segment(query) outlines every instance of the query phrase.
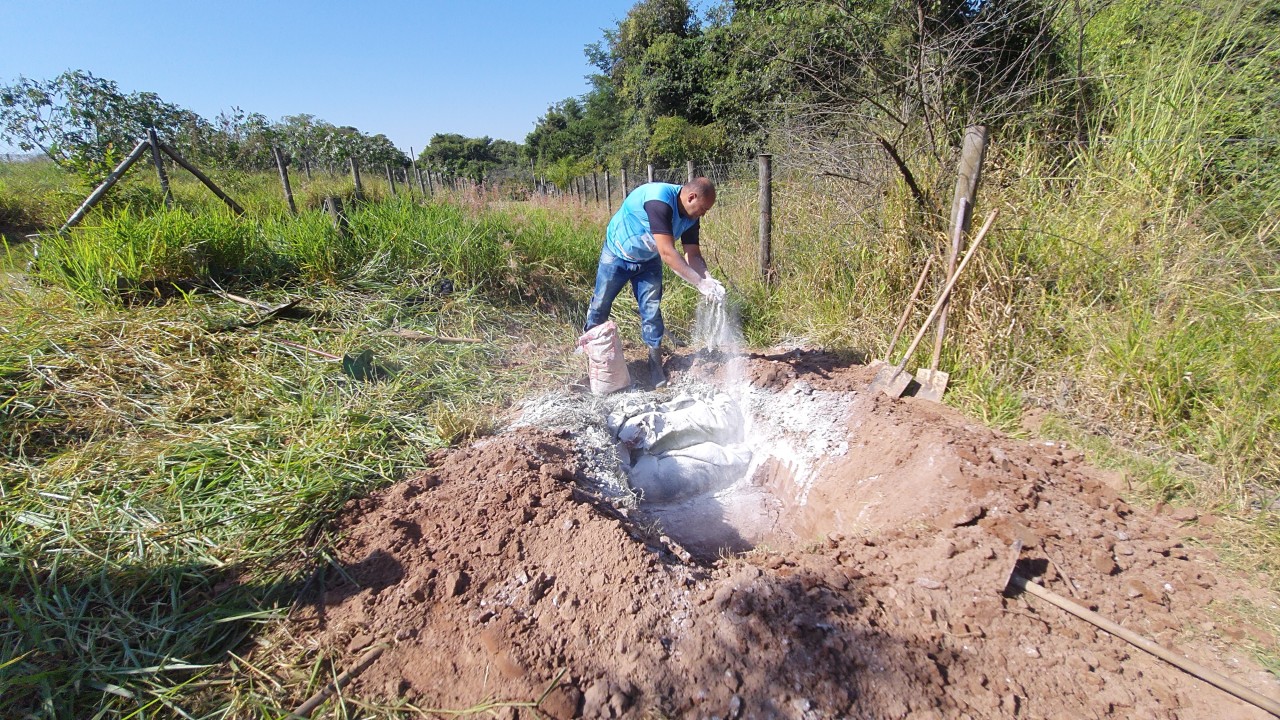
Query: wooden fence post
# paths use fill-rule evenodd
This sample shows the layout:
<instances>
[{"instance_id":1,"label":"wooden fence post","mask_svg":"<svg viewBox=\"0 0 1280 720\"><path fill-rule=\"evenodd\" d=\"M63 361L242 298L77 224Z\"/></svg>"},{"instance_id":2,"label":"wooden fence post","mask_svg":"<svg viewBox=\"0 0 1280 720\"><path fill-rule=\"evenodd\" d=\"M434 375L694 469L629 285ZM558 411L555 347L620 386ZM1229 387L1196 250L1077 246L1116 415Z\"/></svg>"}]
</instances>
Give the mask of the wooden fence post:
<instances>
[{"instance_id":1,"label":"wooden fence post","mask_svg":"<svg viewBox=\"0 0 1280 720\"><path fill-rule=\"evenodd\" d=\"M598 173L594 170L592 173L592 185L594 198L594 202L598 204L600 200L600 194L598 182Z\"/></svg>"},{"instance_id":2,"label":"wooden fence post","mask_svg":"<svg viewBox=\"0 0 1280 720\"><path fill-rule=\"evenodd\" d=\"M349 236L349 225L343 210L340 197L328 196L323 199L323 204L330 217L332 224L341 237L345 238Z\"/></svg>"},{"instance_id":3,"label":"wooden fence post","mask_svg":"<svg viewBox=\"0 0 1280 720\"><path fill-rule=\"evenodd\" d=\"M173 199L170 188L169 180L164 168L157 134L154 128L148 128L148 139L151 150L152 159L157 172L163 195L165 206L171 209L173 206Z\"/></svg>"},{"instance_id":4,"label":"wooden fence post","mask_svg":"<svg viewBox=\"0 0 1280 720\"><path fill-rule=\"evenodd\" d=\"M958 257L965 249L964 237L970 228L970 220L976 197L987 140L986 126L974 125L966 128L953 200L950 236L952 240L948 254L948 281L954 273ZM935 358L940 355L945 331L950 301L949 295L938 313L933 353Z\"/></svg>"},{"instance_id":5,"label":"wooden fence post","mask_svg":"<svg viewBox=\"0 0 1280 720\"><path fill-rule=\"evenodd\" d=\"M238 215L244 215L244 209L224 192L210 179L200 171L197 167L186 160L171 147L162 141L158 143L161 150L166 154L176 163L185 169L202 182L205 186L225 203L234 212Z\"/></svg>"},{"instance_id":6,"label":"wooden fence post","mask_svg":"<svg viewBox=\"0 0 1280 720\"><path fill-rule=\"evenodd\" d=\"M759 263L762 276L768 285L773 285L775 276L772 266L771 238L772 216L772 187L771 154L763 153L758 155L759 163Z\"/></svg>"},{"instance_id":7,"label":"wooden fence post","mask_svg":"<svg viewBox=\"0 0 1280 720\"><path fill-rule=\"evenodd\" d=\"M354 198L357 203L363 201L364 197L359 169L355 158L352 155L349 159L350 169L354 184Z\"/></svg>"},{"instance_id":8,"label":"wooden fence post","mask_svg":"<svg viewBox=\"0 0 1280 720\"><path fill-rule=\"evenodd\" d=\"M284 193L290 213L295 216L297 215L297 210L291 187L287 169L283 156L278 147L272 146L273 155L277 165Z\"/></svg>"},{"instance_id":9,"label":"wooden fence post","mask_svg":"<svg viewBox=\"0 0 1280 720\"><path fill-rule=\"evenodd\" d=\"M85 215L119 179L141 156L150 145L149 139L142 139L130 153L86 199L59 229L58 234L62 234L81 220Z\"/></svg>"},{"instance_id":10,"label":"wooden fence post","mask_svg":"<svg viewBox=\"0 0 1280 720\"><path fill-rule=\"evenodd\" d=\"M620 196L622 200L625 200L628 192L627 171L626 172L625 164L620 170Z\"/></svg>"},{"instance_id":11,"label":"wooden fence post","mask_svg":"<svg viewBox=\"0 0 1280 720\"><path fill-rule=\"evenodd\" d=\"M388 181L391 194L394 197L398 195L394 176L391 170L389 163L384 163L384 167Z\"/></svg>"},{"instance_id":12,"label":"wooden fence post","mask_svg":"<svg viewBox=\"0 0 1280 720\"><path fill-rule=\"evenodd\" d=\"M606 204L609 211L612 212L611 178L610 171L605 170L604 174L605 190Z\"/></svg>"},{"instance_id":13,"label":"wooden fence post","mask_svg":"<svg viewBox=\"0 0 1280 720\"><path fill-rule=\"evenodd\" d=\"M651 183L654 182L654 168L652 164L647 164L647 182Z\"/></svg>"}]
</instances>

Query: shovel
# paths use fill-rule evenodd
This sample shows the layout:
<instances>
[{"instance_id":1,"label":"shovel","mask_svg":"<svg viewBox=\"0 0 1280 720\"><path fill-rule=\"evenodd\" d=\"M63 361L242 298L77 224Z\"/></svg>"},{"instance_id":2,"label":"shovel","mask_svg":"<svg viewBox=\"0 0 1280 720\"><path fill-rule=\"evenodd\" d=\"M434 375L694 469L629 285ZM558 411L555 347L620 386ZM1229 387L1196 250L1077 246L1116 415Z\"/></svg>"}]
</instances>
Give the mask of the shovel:
<instances>
[{"instance_id":1,"label":"shovel","mask_svg":"<svg viewBox=\"0 0 1280 720\"><path fill-rule=\"evenodd\" d=\"M929 271L934 257L931 255L926 258L926 263L909 297L901 317L892 335L883 360L877 360L872 362L887 365L894 347L908 319Z\"/></svg>"},{"instance_id":2,"label":"shovel","mask_svg":"<svg viewBox=\"0 0 1280 720\"><path fill-rule=\"evenodd\" d=\"M1008 597L1024 591L1051 604L1175 666L1184 671L1280 718L1280 703L1239 684L1193 661L1178 655L1106 618L1071 601L1018 574L1016 570L1017 560L1022 548L1022 542L1016 539L1011 550L1012 561L1005 585L1000 592Z\"/></svg>"},{"instance_id":3,"label":"shovel","mask_svg":"<svg viewBox=\"0 0 1280 720\"><path fill-rule=\"evenodd\" d=\"M992 211L965 256L948 281L932 309L898 365L882 367L869 386L869 392L882 391L890 397L900 397L914 379L911 374L903 371L928 328L947 300L951 291L959 277L973 256L998 215L998 209Z\"/></svg>"},{"instance_id":4,"label":"shovel","mask_svg":"<svg viewBox=\"0 0 1280 720\"><path fill-rule=\"evenodd\" d=\"M922 368L917 370L916 377L920 387L915 394L916 397L940 403L949 381L949 374L937 369L942 347L950 304L949 299L944 304L938 322L938 328L928 370ZM955 273L955 258L959 256L965 222L957 222L953 235L950 257L951 266L948 271L948 277ZM960 199L960 208L961 218L966 217L968 210L968 200Z\"/></svg>"}]
</instances>

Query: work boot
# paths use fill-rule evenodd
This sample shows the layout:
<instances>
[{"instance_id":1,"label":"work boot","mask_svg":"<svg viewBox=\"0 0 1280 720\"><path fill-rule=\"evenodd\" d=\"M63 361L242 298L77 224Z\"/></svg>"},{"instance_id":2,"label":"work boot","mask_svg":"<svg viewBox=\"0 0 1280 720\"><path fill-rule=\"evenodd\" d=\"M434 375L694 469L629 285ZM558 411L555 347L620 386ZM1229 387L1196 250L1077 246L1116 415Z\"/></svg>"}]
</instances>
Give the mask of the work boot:
<instances>
[{"instance_id":1,"label":"work boot","mask_svg":"<svg viewBox=\"0 0 1280 720\"><path fill-rule=\"evenodd\" d=\"M662 366L662 360L660 347L651 347L649 350L649 363L652 382L655 389L663 387L667 384L667 379Z\"/></svg>"}]
</instances>

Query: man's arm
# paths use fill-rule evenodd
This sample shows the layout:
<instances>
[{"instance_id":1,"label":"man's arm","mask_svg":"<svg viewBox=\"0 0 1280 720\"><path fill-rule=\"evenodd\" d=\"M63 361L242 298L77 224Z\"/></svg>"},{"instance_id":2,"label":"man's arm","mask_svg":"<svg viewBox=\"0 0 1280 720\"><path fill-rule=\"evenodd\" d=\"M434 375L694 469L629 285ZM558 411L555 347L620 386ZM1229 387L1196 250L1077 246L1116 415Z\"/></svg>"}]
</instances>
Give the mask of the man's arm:
<instances>
[{"instance_id":1,"label":"man's arm","mask_svg":"<svg viewBox=\"0 0 1280 720\"><path fill-rule=\"evenodd\" d=\"M709 277L706 263L701 253L699 245L693 244L694 245L686 244L684 248L685 259L692 269L699 274L700 277Z\"/></svg>"},{"instance_id":2,"label":"man's arm","mask_svg":"<svg viewBox=\"0 0 1280 720\"><path fill-rule=\"evenodd\" d=\"M706 274L706 265L697 246L687 246L686 252L689 256L688 261L675 247L675 237L669 234L653 234L660 255L664 263L683 279L696 287Z\"/></svg>"}]
</instances>

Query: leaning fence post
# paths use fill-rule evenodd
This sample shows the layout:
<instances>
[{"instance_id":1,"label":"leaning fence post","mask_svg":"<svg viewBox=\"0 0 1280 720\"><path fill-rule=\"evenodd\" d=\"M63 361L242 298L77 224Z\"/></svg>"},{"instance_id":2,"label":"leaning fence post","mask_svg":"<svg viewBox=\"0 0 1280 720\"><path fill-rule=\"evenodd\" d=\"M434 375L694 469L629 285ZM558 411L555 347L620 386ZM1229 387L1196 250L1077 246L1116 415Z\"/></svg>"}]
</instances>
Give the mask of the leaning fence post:
<instances>
[{"instance_id":1,"label":"leaning fence post","mask_svg":"<svg viewBox=\"0 0 1280 720\"><path fill-rule=\"evenodd\" d=\"M166 207L173 208L173 200L168 177L163 166L157 133L154 128L148 128L148 138L151 150L152 159L155 166L161 187Z\"/></svg>"},{"instance_id":2,"label":"leaning fence post","mask_svg":"<svg viewBox=\"0 0 1280 720\"><path fill-rule=\"evenodd\" d=\"M384 163L385 172L389 185L389 191L394 198L397 194L395 181L389 163Z\"/></svg>"},{"instance_id":3,"label":"leaning fence post","mask_svg":"<svg viewBox=\"0 0 1280 720\"><path fill-rule=\"evenodd\" d=\"M761 273L767 284L773 285L774 275L771 259L772 191L771 154L762 153L758 155L759 161L759 262Z\"/></svg>"},{"instance_id":4,"label":"leaning fence post","mask_svg":"<svg viewBox=\"0 0 1280 720\"><path fill-rule=\"evenodd\" d=\"M334 227L338 232L341 237L346 238L349 234L349 226L348 221L343 211L341 200L339 197L331 196L326 196L323 200L323 204L329 216Z\"/></svg>"},{"instance_id":5,"label":"leaning fence post","mask_svg":"<svg viewBox=\"0 0 1280 720\"><path fill-rule=\"evenodd\" d=\"M142 139L130 153L108 176L73 213L61 227L57 233L63 233L83 219L86 214L119 179L141 156L150 145L149 139Z\"/></svg>"},{"instance_id":6,"label":"leaning fence post","mask_svg":"<svg viewBox=\"0 0 1280 720\"><path fill-rule=\"evenodd\" d=\"M158 147L176 163L185 169L202 182L205 186L225 203L237 215L245 214L244 209L240 206L194 165L186 160L171 147L162 141L158 141Z\"/></svg>"},{"instance_id":7,"label":"leaning fence post","mask_svg":"<svg viewBox=\"0 0 1280 720\"><path fill-rule=\"evenodd\" d=\"M290 213L296 216L297 212L286 165L282 154L278 147L273 146L272 150L274 158L277 164L280 177L284 193Z\"/></svg>"},{"instance_id":8,"label":"leaning fence post","mask_svg":"<svg viewBox=\"0 0 1280 720\"><path fill-rule=\"evenodd\" d=\"M354 198L357 203L364 200L362 185L358 165L354 156L348 158L354 185Z\"/></svg>"}]
</instances>

